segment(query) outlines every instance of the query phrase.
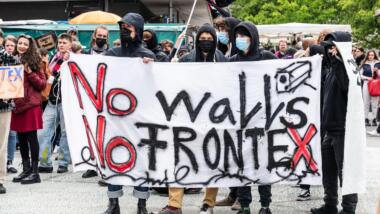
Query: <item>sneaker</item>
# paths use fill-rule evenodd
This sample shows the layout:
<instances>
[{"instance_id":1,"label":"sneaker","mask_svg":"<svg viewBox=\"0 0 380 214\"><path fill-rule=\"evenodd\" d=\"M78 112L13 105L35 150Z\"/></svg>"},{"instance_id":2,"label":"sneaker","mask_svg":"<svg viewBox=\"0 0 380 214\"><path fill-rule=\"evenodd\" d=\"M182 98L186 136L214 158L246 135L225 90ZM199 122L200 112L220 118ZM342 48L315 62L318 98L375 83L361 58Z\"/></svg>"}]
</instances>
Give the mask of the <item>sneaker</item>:
<instances>
[{"instance_id":1,"label":"sneaker","mask_svg":"<svg viewBox=\"0 0 380 214\"><path fill-rule=\"evenodd\" d=\"M338 210L336 206L328 206L324 205L318 208L313 208L310 210L312 214L338 214Z\"/></svg>"},{"instance_id":2,"label":"sneaker","mask_svg":"<svg viewBox=\"0 0 380 214\"><path fill-rule=\"evenodd\" d=\"M53 167L47 167L39 166L38 169L39 173L52 173L53 171Z\"/></svg>"},{"instance_id":3,"label":"sneaker","mask_svg":"<svg viewBox=\"0 0 380 214\"><path fill-rule=\"evenodd\" d=\"M372 123L372 127L373 126L377 127L377 123L376 119L373 119Z\"/></svg>"},{"instance_id":4,"label":"sneaker","mask_svg":"<svg viewBox=\"0 0 380 214\"><path fill-rule=\"evenodd\" d=\"M259 214L272 214L271 210L269 209L271 208L263 208L265 207L261 208L259 211Z\"/></svg>"},{"instance_id":5,"label":"sneaker","mask_svg":"<svg viewBox=\"0 0 380 214\"><path fill-rule=\"evenodd\" d=\"M203 204L200 210L199 214L213 214L213 208L211 207L207 204Z\"/></svg>"},{"instance_id":6,"label":"sneaker","mask_svg":"<svg viewBox=\"0 0 380 214\"><path fill-rule=\"evenodd\" d=\"M6 192L6 188L2 185L4 184L0 184L0 194L5 194Z\"/></svg>"},{"instance_id":7,"label":"sneaker","mask_svg":"<svg viewBox=\"0 0 380 214\"><path fill-rule=\"evenodd\" d=\"M297 197L296 201L307 201L311 200L311 195L309 190L306 190L302 189L300 193Z\"/></svg>"},{"instance_id":8,"label":"sneaker","mask_svg":"<svg viewBox=\"0 0 380 214\"><path fill-rule=\"evenodd\" d=\"M17 173L17 169L13 167L12 162L13 161L7 161L7 173L9 173L13 174Z\"/></svg>"},{"instance_id":9,"label":"sneaker","mask_svg":"<svg viewBox=\"0 0 380 214\"><path fill-rule=\"evenodd\" d=\"M215 206L232 206L234 204L235 200L229 197L227 197L221 200L216 202Z\"/></svg>"},{"instance_id":10,"label":"sneaker","mask_svg":"<svg viewBox=\"0 0 380 214\"><path fill-rule=\"evenodd\" d=\"M58 174L59 172L59 174L68 172L68 168L64 166L59 166L57 172Z\"/></svg>"},{"instance_id":11,"label":"sneaker","mask_svg":"<svg viewBox=\"0 0 380 214\"><path fill-rule=\"evenodd\" d=\"M237 200L235 200L235 201L231 207L231 210L240 210L241 209L241 205L239 201Z\"/></svg>"},{"instance_id":12,"label":"sneaker","mask_svg":"<svg viewBox=\"0 0 380 214\"><path fill-rule=\"evenodd\" d=\"M94 170L87 170L86 172L82 174L82 178L87 178L96 177L98 175L96 171Z\"/></svg>"},{"instance_id":13,"label":"sneaker","mask_svg":"<svg viewBox=\"0 0 380 214\"><path fill-rule=\"evenodd\" d=\"M103 179L98 181L98 185L104 187L108 186L108 182L107 184Z\"/></svg>"},{"instance_id":14,"label":"sneaker","mask_svg":"<svg viewBox=\"0 0 380 214\"><path fill-rule=\"evenodd\" d=\"M378 137L380 136L380 135L379 131L378 133L377 130L373 130L371 131L367 131L367 134L371 136Z\"/></svg>"},{"instance_id":15,"label":"sneaker","mask_svg":"<svg viewBox=\"0 0 380 214\"><path fill-rule=\"evenodd\" d=\"M370 119L365 119L365 126L371 126L369 120Z\"/></svg>"},{"instance_id":16,"label":"sneaker","mask_svg":"<svg viewBox=\"0 0 380 214\"><path fill-rule=\"evenodd\" d=\"M160 212L159 210L158 214L182 214L182 210L180 208L170 207L172 206L168 206L164 207Z\"/></svg>"},{"instance_id":17,"label":"sneaker","mask_svg":"<svg viewBox=\"0 0 380 214\"><path fill-rule=\"evenodd\" d=\"M243 207L245 208L241 208L237 213L238 214L251 214L250 209L249 207Z\"/></svg>"}]
</instances>

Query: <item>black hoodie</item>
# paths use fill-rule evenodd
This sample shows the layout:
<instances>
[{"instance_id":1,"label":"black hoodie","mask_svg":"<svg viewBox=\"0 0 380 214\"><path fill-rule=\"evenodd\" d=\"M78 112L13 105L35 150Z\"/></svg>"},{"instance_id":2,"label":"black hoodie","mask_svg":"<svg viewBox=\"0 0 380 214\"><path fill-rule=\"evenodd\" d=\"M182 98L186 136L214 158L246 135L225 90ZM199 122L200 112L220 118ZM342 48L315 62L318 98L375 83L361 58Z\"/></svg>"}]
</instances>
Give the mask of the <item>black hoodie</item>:
<instances>
[{"instance_id":1,"label":"black hoodie","mask_svg":"<svg viewBox=\"0 0 380 214\"><path fill-rule=\"evenodd\" d=\"M199 30L196 37L195 48L194 50L193 50L188 54L184 56L179 59L179 62L224 62L227 60L226 59L222 52L216 49L217 45L217 38L215 29L209 24L204 24ZM204 56L199 47L199 41L200 35L205 32L210 33L212 36L214 40L213 39L214 42L212 50L208 54L206 59L205 60Z\"/></svg>"},{"instance_id":2,"label":"black hoodie","mask_svg":"<svg viewBox=\"0 0 380 214\"><path fill-rule=\"evenodd\" d=\"M248 54L246 55L241 51L239 49L238 53L233 56L228 60L232 62L237 61L257 61L264 60L277 59L277 57L272 53L268 51L259 49L259 34L257 29L256 26L249 22L240 22L234 30L234 36L233 40L237 39L236 38L236 33L239 28L243 28L250 33L251 43L250 45Z\"/></svg>"},{"instance_id":3,"label":"black hoodie","mask_svg":"<svg viewBox=\"0 0 380 214\"><path fill-rule=\"evenodd\" d=\"M121 37L121 47L112 48L105 53L105 55L109 56L128 57L146 57L154 59L156 59L156 58L153 52L143 47L142 41L143 35L144 25L144 21L143 17L139 14L135 13L129 13L125 15L121 21L119 21L119 25L126 23L134 26L136 30L136 36L134 40L130 43L127 44Z\"/></svg>"},{"instance_id":4,"label":"black hoodie","mask_svg":"<svg viewBox=\"0 0 380 214\"><path fill-rule=\"evenodd\" d=\"M229 35L229 43L232 45L231 50L230 56L233 56L238 53L239 50L236 48L236 44L235 40L234 31L235 27L239 25L242 21L238 19L231 17L227 17L226 19L225 17L225 22L227 25L229 29L228 33Z\"/></svg>"},{"instance_id":5,"label":"black hoodie","mask_svg":"<svg viewBox=\"0 0 380 214\"><path fill-rule=\"evenodd\" d=\"M159 62L169 62L169 57L163 52L161 48L158 44L158 40L155 31L148 29L143 31L149 32L152 36L152 37L149 42L146 42L146 48L150 50L155 54L158 63Z\"/></svg>"},{"instance_id":6,"label":"black hoodie","mask_svg":"<svg viewBox=\"0 0 380 214\"><path fill-rule=\"evenodd\" d=\"M346 118L348 95L348 87L349 81L343 61L343 60L339 53L337 56L333 56L327 52L333 45L332 41L343 42L351 42L351 35L346 32L334 32L325 36L325 41L321 43L324 47L325 53L324 57L327 61L328 70L324 82L323 99L322 124L322 128L327 131L328 134L333 135L344 135Z\"/></svg>"}]
</instances>

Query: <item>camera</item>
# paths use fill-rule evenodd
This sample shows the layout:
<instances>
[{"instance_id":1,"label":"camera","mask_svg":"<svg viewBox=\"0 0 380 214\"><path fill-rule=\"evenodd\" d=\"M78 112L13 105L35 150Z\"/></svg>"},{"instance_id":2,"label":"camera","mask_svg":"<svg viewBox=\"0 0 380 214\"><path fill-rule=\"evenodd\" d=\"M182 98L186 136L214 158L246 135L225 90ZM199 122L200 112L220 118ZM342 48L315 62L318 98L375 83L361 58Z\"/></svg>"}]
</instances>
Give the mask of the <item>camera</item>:
<instances>
[{"instance_id":1,"label":"camera","mask_svg":"<svg viewBox=\"0 0 380 214\"><path fill-rule=\"evenodd\" d=\"M311 63L310 61L297 61L299 62L294 62L289 65L288 66L283 68L279 68L275 76L276 80L276 89L278 93L286 93L294 92L301 84L305 83L306 80L311 77L312 68Z\"/></svg>"}]
</instances>

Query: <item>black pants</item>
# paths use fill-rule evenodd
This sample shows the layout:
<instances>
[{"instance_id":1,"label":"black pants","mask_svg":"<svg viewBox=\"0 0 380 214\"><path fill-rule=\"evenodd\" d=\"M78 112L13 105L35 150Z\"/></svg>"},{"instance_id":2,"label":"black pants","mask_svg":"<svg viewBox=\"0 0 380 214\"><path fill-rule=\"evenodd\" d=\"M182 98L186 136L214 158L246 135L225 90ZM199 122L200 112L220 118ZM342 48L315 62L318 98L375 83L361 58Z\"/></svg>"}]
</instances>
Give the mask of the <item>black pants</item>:
<instances>
[{"instance_id":1,"label":"black pants","mask_svg":"<svg viewBox=\"0 0 380 214\"><path fill-rule=\"evenodd\" d=\"M344 154L344 134L340 135L330 135L327 133L324 138L322 145L322 160L323 182L324 190L325 194L324 199L326 206L335 207L338 205L338 177L342 184L342 173ZM358 200L357 194L352 194L343 196L342 206L345 213L355 213L356 207Z\"/></svg>"},{"instance_id":2,"label":"black pants","mask_svg":"<svg viewBox=\"0 0 380 214\"><path fill-rule=\"evenodd\" d=\"M245 186L243 187L236 187L230 188L231 190L229 196L231 198L235 200L237 199L243 208L244 207L249 207L249 206L252 201L251 187L249 186ZM269 207L269 206L271 202L271 195L272 197L271 190L271 185L262 185L258 186L258 188L259 193L260 197L260 202L262 207Z\"/></svg>"},{"instance_id":3,"label":"black pants","mask_svg":"<svg viewBox=\"0 0 380 214\"><path fill-rule=\"evenodd\" d=\"M20 151L22 158L23 161L28 160L29 160L29 149L31 153L31 157L32 161L37 161L38 163L39 157L39 145L37 135L37 131L29 131L31 132L27 132L17 133L20 146Z\"/></svg>"}]
</instances>

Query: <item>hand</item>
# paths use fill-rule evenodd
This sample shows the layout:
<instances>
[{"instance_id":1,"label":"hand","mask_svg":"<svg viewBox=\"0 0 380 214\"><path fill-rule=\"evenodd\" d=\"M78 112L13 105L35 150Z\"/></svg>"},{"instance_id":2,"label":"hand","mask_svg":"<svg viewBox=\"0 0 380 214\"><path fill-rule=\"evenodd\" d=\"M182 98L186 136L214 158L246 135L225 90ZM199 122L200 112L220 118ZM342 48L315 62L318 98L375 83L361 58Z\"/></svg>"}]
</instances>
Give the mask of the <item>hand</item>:
<instances>
[{"instance_id":1,"label":"hand","mask_svg":"<svg viewBox=\"0 0 380 214\"><path fill-rule=\"evenodd\" d=\"M336 46L332 46L331 49L328 50L329 54L330 52L332 56L336 56L338 52Z\"/></svg>"},{"instance_id":2,"label":"hand","mask_svg":"<svg viewBox=\"0 0 380 214\"><path fill-rule=\"evenodd\" d=\"M69 60L70 56L70 51L69 53L68 51L64 53L63 56L63 60L65 61Z\"/></svg>"},{"instance_id":3,"label":"hand","mask_svg":"<svg viewBox=\"0 0 380 214\"><path fill-rule=\"evenodd\" d=\"M154 61L154 59L146 57L143 58L143 63L145 64L149 64L149 63Z\"/></svg>"},{"instance_id":4,"label":"hand","mask_svg":"<svg viewBox=\"0 0 380 214\"><path fill-rule=\"evenodd\" d=\"M28 74L30 74L32 72L29 66L26 64L24 67L24 71Z\"/></svg>"},{"instance_id":5,"label":"hand","mask_svg":"<svg viewBox=\"0 0 380 214\"><path fill-rule=\"evenodd\" d=\"M178 62L180 60L178 58L174 57L173 57L171 61L172 62Z\"/></svg>"}]
</instances>

